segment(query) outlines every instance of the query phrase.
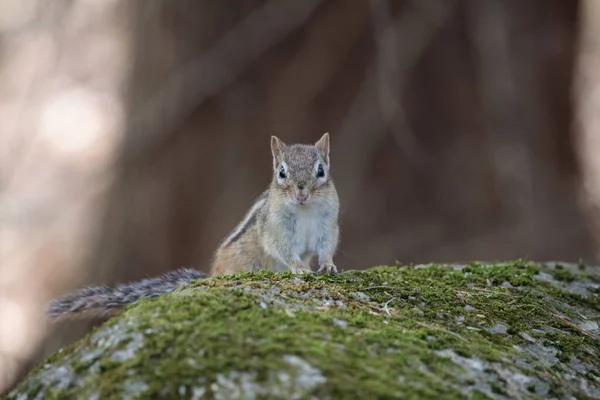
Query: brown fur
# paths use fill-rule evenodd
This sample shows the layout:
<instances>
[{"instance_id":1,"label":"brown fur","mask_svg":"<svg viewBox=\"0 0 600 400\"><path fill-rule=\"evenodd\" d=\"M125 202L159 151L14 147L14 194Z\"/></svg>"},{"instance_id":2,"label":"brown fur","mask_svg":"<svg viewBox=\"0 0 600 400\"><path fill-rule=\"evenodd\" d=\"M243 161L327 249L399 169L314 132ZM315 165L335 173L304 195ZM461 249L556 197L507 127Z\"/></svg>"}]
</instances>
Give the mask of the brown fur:
<instances>
[{"instance_id":1,"label":"brown fur","mask_svg":"<svg viewBox=\"0 0 600 400\"><path fill-rule=\"evenodd\" d=\"M273 157L273 177L268 190L255 202L261 207L253 207L254 215L247 219L247 227L237 227L245 233L234 241L226 240L217 250L214 255L210 275L232 274L263 269L276 269L287 267L298 273L310 272L309 264L312 256L304 254L299 261L292 258L278 259L273 256L282 241L293 239L293 235L285 232L286 222L282 221L289 212L289 199L294 197L298 191L298 185L302 185L311 199L321 201L321 206L330 208L333 217L323 228L332 232L334 236L339 235L338 220L339 201L335 187L329 173L329 135L325 134L315 145L296 144L288 146L276 137L272 137L271 146ZM314 167L317 162L321 162L328 171L324 180L316 179ZM278 181L277 177L284 162L289 168L289 176L284 182ZM333 252L322 262L327 270L335 269L332 258Z\"/></svg>"}]
</instances>

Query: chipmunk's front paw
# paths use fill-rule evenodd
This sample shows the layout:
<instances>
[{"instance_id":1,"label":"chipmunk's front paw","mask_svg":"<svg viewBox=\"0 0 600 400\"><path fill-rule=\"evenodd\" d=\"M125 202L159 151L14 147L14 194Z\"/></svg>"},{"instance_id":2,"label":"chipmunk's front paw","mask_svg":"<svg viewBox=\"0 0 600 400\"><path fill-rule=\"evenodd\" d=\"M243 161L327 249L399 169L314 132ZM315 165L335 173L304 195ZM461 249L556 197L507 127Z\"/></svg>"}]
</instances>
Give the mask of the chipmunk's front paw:
<instances>
[{"instance_id":1,"label":"chipmunk's front paw","mask_svg":"<svg viewBox=\"0 0 600 400\"><path fill-rule=\"evenodd\" d=\"M299 274L297 275L306 274L312 274L313 272L311 269L307 268L291 268L291 272L294 274Z\"/></svg>"},{"instance_id":2,"label":"chipmunk's front paw","mask_svg":"<svg viewBox=\"0 0 600 400\"><path fill-rule=\"evenodd\" d=\"M330 263L324 263L326 264L322 264L318 270L317 273L327 273L336 274L338 273L337 268L334 264Z\"/></svg>"}]
</instances>

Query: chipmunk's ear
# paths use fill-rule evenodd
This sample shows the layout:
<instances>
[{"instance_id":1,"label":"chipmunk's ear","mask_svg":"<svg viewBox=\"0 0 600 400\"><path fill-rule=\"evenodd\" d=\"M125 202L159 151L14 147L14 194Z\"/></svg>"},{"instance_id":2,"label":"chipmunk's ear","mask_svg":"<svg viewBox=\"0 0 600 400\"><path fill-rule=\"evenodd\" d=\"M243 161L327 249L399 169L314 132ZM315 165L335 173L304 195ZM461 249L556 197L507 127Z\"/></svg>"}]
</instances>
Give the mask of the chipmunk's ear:
<instances>
[{"instance_id":1,"label":"chipmunk's ear","mask_svg":"<svg viewBox=\"0 0 600 400\"><path fill-rule=\"evenodd\" d=\"M275 169L283 160L283 155L285 147L286 147L285 143L275 136L271 136L271 149L273 157L273 168Z\"/></svg>"},{"instance_id":2,"label":"chipmunk's ear","mask_svg":"<svg viewBox=\"0 0 600 400\"><path fill-rule=\"evenodd\" d=\"M315 146L319 152L320 155L328 166L330 161L329 157L330 149L330 144L329 133L325 133L315 144Z\"/></svg>"}]
</instances>

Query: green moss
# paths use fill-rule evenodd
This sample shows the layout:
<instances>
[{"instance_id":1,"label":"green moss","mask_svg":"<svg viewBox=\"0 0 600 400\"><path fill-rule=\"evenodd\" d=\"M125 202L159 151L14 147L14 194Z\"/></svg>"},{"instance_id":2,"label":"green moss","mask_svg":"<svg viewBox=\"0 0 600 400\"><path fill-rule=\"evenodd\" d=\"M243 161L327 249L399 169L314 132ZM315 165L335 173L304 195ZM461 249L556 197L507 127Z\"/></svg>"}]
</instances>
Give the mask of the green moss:
<instances>
[{"instance_id":1,"label":"green moss","mask_svg":"<svg viewBox=\"0 0 600 400\"><path fill-rule=\"evenodd\" d=\"M479 391L474 391L472 395L471 399L476 400L488 400L492 398L483 393Z\"/></svg>"},{"instance_id":2,"label":"green moss","mask_svg":"<svg viewBox=\"0 0 600 400\"><path fill-rule=\"evenodd\" d=\"M600 376L596 337L577 328L576 313L597 314L598 299L592 294L586 297L570 293L551 283L537 279L540 272L551 271L547 266L521 261L490 265L473 263L459 267L446 265L410 266L382 266L363 271L352 271L337 275L296 275L264 271L206 279L168 295L134 304L76 344L55 355L38 367L8 398L17 398L21 393L32 399L39 392L63 398L145 398L199 398L237 398L235 388L262 398L498 398L516 390L510 376L522 376L522 399L537 395L538 382L559 392L558 397L579 393L580 382L549 374L547 367L559 366L585 380L592 394L600 390L594 377ZM584 273L561 283L580 283ZM576 372L569 364L574 358L582 364ZM565 269L553 268L553 275Z\"/></svg>"},{"instance_id":3,"label":"green moss","mask_svg":"<svg viewBox=\"0 0 600 400\"><path fill-rule=\"evenodd\" d=\"M553 274L556 280L571 282L576 279L576 275L571 272L567 270L561 269L556 269Z\"/></svg>"}]
</instances>

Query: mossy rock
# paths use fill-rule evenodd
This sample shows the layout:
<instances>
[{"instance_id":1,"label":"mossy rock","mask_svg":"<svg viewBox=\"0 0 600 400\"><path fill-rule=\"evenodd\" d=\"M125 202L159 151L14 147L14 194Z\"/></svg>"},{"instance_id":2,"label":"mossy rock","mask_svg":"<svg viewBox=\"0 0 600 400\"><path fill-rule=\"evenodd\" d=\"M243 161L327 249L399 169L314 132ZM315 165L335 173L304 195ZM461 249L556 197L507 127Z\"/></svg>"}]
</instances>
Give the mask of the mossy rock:
<instances>
[{"instance_id":1,"label":"mossy rock","mask_svg":"<svg viewBox=\"0 0 600 400\"><path fill-rule=\"evenodd\" d=\"M11 399L127 399L131 398L240 399L346 399L355 398L376 399L543 398L572 399L600 398L600 360L599 321L600 273L596 267L567 264L537 264L519 261L499 264L435 265L382 267L333 275L297 276L264 272L203 280L172 293L131 306L74 345L60 351L30 373L6 398Z\"/></svg>"}]
</instances>

